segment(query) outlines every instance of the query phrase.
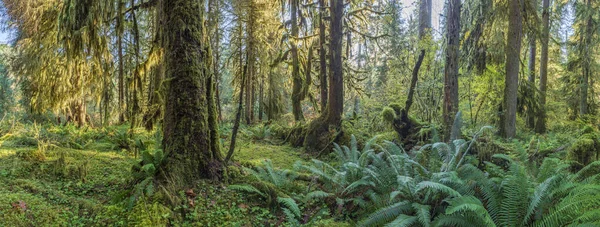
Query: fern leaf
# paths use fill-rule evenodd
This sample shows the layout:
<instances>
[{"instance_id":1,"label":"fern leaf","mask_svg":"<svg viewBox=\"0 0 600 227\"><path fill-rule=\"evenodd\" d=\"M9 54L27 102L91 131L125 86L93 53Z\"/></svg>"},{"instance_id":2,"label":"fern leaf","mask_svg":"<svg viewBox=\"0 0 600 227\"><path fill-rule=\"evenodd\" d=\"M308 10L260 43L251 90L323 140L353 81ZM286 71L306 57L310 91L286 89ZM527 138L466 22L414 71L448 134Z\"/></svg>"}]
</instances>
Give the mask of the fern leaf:
<instances>
[{"instance_id":1,"label":"fern leaf","mask_svg":"<svg viewBox=\"0 0 600 227\"><path fill-rule=\"evenodd\" d=\"M395 220L385 225L385 227L407 227L411 226L417 221L417 217L407 215L403 214L400 214Z\"/></svg>"},{"instance_id":2,"label":"fern leaf","mask_svg":"<svg viewBox=\"0 0 600 227\"><path fill-rule=\"evenodd\" d=\"M238 191L250 193L255 193L263 197L266 197L265 193L262 192L256 188L250 185L230 185L229 184L228 189Z\"/></svg>"},{"instance_id":3,"label":"fern leaf","mask_svg":"<svg viewBox=\"0 0 600 227\"><path fill-rule=\"evenodd\" d=\"M378 210L373 213L364 221L357 226L375 226L390 222L391 221L401 214L411 211L412 209L411 203L407 201L401 201L403 202L396 203L387 207Z\"/></svg>"},{"instance_id":4,"label":"fern leaf","mask_svg":"<svg viewBox=\"0 0 600 227\"><path fill-rule=\"evenodd\" d=\"M294 199L287 197L289 198L285 198L279 197L277 199L278 202L287 208L298 218L301 216L301 211Z\"/></svg>"},{"instance_id":5,"label":"fern leaf","mask_svg":"<svg viewBox=\"0 0 600 227\"><path fill-rule=\"evenodd\" d=\"M445 185L438 183L430 181L424 181L417 184L417 188L416 192L419 192L425 189L429 189L443 193L451 197L457 197L461 196L461 194L455 190Z\"/></svg>"}]
</instances>

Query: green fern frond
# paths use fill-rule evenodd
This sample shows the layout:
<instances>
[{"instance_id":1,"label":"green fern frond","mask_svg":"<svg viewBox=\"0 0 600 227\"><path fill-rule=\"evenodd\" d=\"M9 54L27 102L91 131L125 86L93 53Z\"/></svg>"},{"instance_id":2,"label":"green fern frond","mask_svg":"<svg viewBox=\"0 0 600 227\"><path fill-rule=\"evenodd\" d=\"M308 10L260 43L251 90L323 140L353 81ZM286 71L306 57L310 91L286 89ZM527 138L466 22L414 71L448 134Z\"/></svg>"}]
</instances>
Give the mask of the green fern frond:
<instances>
[{"instance_id":1,"label":"green fern frond","mask_svg":"<svg viewBox=\"0 0 600 227\"><path fill-rule=\"evenodd\" d=\"M250 185L230 185L229 184L228 189L238 191L250 193L254 193L259 195L263 197L266 197L265 193L262 192L256 188Z\"/></svg>"},{"instance_id":2,"label":"green fern frond","mask_svg":"<svg viewBox=\"0 0 600 227\"><path fill-rule=\"evenodd\" d=\"M427 205L423 205L418 203L413 203L412 205L414 210L416 211L416 214L419 222L422 226L427 227L431 226L431 206Z\"/></svg>"},{"instance_id":3,"label":"green fern frond","mask_svg":"<svg viewBox=\"0 0 600 227\"><path fill-rule=\"evenodd\" d=\"M470 212L476 216L473 217L478 217L483 224L484 222L486 226L495 226L494 222L486 209L483 205L480 200L473 196L463 196L457 197L452 199L448 201L450 205L446 209L446 214L451 215L457 213L466 213Z\"/></svg>"},{"instance_id":4,"label":"green fern frond","mask_svg":"<svg viewBox=\"0 0 600 227\"><path fill-rule=\"evenodd\" d=\"M385 227L407 227L411 226L415 223L417 222L417 217L407 215L403 214L400 214L395 220L385 225Z\"/></svg>"},{"instance_id":5,"label":"green fern frond","mask_svg":"<svg viewBox=\"0 0 600 227\"><path fill-rule=\"evenodd\" d=\"M419 192L425 189L429 189L446 194L450 197L457 197L461 196L461 194L455 190L445 185L438 183L430 181L424 181L417 184L417 188L416 192Z\"/></svg>"},{"instance_id":6,"label":"green fern frond","mask_svg":"<svg viewBox=\"0 0 600 227\"><path fill-rule=\"evenodd\" d=\"M378 210L371 214L368 218L357 226L377 226L391 221L401 214L412 211L411 203L407 201L401 201L403 202L396 203L387 207Z\"/></svg>"},{"instance_id":7,"label":"green fern frond","mask_svg":"<svg viewBox=\"0 0 600 227\"><path fill-rule=\"evenodd\" d=\"M306 199L308 200L323 199L332 196L332 195L333 194L322 191L313 191L311 192L306 194Z\"/></svg>"},{"instance_id":8,"label":"green fern frond","mask_svg":"<svg viewBox=\"0 0 600 227\"><path fill-rule=\"evenodd\" d=\"M296 218L299 218L301 215L301 211L298 205L294 199L290 198L286 198L278 197L277 200L280 204L287 208Z\"/></svg>"}]
</instances>

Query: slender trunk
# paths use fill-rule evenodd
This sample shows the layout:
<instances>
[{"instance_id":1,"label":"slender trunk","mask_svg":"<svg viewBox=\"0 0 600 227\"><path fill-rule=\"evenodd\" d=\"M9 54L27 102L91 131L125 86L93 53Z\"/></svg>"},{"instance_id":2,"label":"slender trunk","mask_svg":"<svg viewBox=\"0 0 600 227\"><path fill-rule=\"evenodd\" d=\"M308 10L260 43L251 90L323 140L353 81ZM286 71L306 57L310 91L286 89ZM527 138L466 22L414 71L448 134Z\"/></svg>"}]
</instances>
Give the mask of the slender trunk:
<instances>
[{"instance_id":1,"label":"slender trunk","mask_svg":"<svg viewBox=\"0 0 600 227\"><path fill-rule=\"evenodd\" d=\"M142 91L141 84L141 77L138 70L139 62L140 49L139 38L139 32L135 10L131 12L133 23L133 32L132 30L133 36L135 65L133 81L133 102L130 123L130 128L133 129L137 126L138 122L137 121L137 115L140 111L138 96L138 91ZM135 0L131 0L132 7L135 3ZM133 133L133 130L130 131Z\"/></svg>"},{"instance_id":2,"label":"slender trunk","mask_svg":"<svg viewBox=\"0 0 600 227\"><path fill-rule=\"evenodd\" d=\"M534 108L533 100L535 100L535 96L536 92L535 93L536 63L537 41L536 37L536 33L535 29L531 29L529 36L529 54L528 69L529 73L528 80L529 86L527 89L528 93L527 97L531 97L531 105L527 109L527 127L533 129L535 126L535 116L536 114ZM534 10L537 10L537 0L531 0Z\"/></svg>"},{"instance_id":3,"label":"slender trunk","mask_svg":"<svg viewBox=\"0 0 600 227\"><path fill-rule=\"evenodd\" d=\"M505 138L512 138L516 136L516 116L517 104L518 82L520 63L520 55L522 35L521 0L509 0L509 21L506 50L506 73L504 94L504 98L501 129L500 133Z\"/></svg>"},{"instance_id":4,"label":"slender trunk","mask_svg":"<svg viewBox=\"0 0 600 227\"><path fill-rule=\"evenodd\" d=\"M590 49L591 40L593 33L593 21L592 14L590 14L587 20L585 30L585 37L583 43L581 44L582 58L583 58L582 65L582 71L581 86L580 84L581 90L580 98L579 113L580 117L585 116L588 112L588 98L589 78L591 70L591 62L592 60L590 54ZM591 7L591 0L587 0L586 6L589 10Z\"/></svg>"},{"instance_id":5,"label":"slender trunk","mask_svg":"<svg viewBox=\"0 0 600 227\"><path fill-rule=\"evenodd\" d=\"M458 104L459 100L458 93L459 49L460 20L461 0L450 0L447 9L447 40L446 61L444 79L444 106L443 110L444 124L444 139L447 140L450 138L451 130L454 120L454 118L458 110Z\"/></svg>"},{"instance_id":6,"label":"slender trunk","mask_svg":"<svg viewBox=\"0 0 600 227\"><path fill-rule=\"evenodd\" d=\"M550 0L543 0L543 9L542 18L543 28L541 38L541 48L540 71L540 82L539 89L541 93L539 102L540 104L540 112L537 119L535 131L538 133L546 133L546 108L545 110L546 99L548 64L548 55L549 47L548 49L549 35L550 26L549 19L549 10Z\"/></svg>"},{"instance_id":7,"label":"slender trunk","mask_svg":"<svg viewBox=\"0 0 600 227\"><path fill-rule=\"evenodd\" d=\"M297 17L299 0L291 0L290 8L291 20L291 35L290 40L291 46L292 68L292 78L293 82L292 95L292 110L294 117L296 121L304 121L303 111L302 110L301 103L304 97L302 97L302 83L303 85L302 79L300 76L300 70L297 45L297 39L299 34L298 27L298 21Z\"/></svg>"},{"instance_id":8,"label":"slender trunk","mask_svg":"<svg viewBox=\"0 0 600 227\"><path fill-rule=\"evenodd\" d=\"M411 105L412 107L414 93L416 88L416 84L418 79L418 74L425 55L425 50L421 50L420 54L412 72L412 77L408 95L405 105L404 112L408 115Z\"/></svg>"},{"instance_id":9,"label":"slender trunk","mask_svg":"<svg viewBox=\"0 0 600 227\"><path fill-rule=\"evenodd\" d=\"M160 6L164 12L165 26L165 58L167 75L170 79L170 84L167 90L163 132L163 145L166 155L163 166L158 170L159 182L168 188L177 191L194 185L198 179L209 179L220 180L223 168L222 157L218 137L218 126L215 122L216 116L213 99L214 91L210 85L212 81L210 67L211 62L210 47L203 21L204 0L164 0L163 4Z\"/></svg>"},{"instance_id":10,"label":"slender trunk","mask_svg":"<svg viewBox=\"0 0 600 227\"><path fill-rule=\"evenodd\" d=\"M123 48L123 44L124 22L123 24L124 18L124 14L123 12L124 4L122 0L118 0L118 8L117 10L119 14L117 18L117 35L118 69L118 102L119 108L118 106L119 123L121 124L125 122L125 115L124 117L125 109L125 105L124 101L125 97L124 88L124 69Z\"/></svg>"},{"instance_id":11,"label":"slender trunk","mask_svg":"<svg viewBox=\"0 0 600 227\"><path fill-rule=\"evenodd\" d=\"M246 71L247 67L244 67L244 69L242 73L242 84L241 82L239 97L238 106L235 119L234 126L232 130L232 135L230 144L229 149L227 155L225 159L225 163L228 163L232 156L235 150L236 140L240 125L242 109L243 109L243 102L244 86L243 85L246 79Z\"/></svg>"},{"instance_id":12,"label":"slender trunk","mask_svg":"<svg viewBox=\"0 0 600 227\"><path fill-rule=\"evenodd\" d=\"M325 22L324 15L325 17L325 0L319 0L319 52L320 76L319 74L320 80L321 112L324 113L327 107L328 92L327 81L328 81L327 74L326 48Z\"/></svg>"}]
</instances>

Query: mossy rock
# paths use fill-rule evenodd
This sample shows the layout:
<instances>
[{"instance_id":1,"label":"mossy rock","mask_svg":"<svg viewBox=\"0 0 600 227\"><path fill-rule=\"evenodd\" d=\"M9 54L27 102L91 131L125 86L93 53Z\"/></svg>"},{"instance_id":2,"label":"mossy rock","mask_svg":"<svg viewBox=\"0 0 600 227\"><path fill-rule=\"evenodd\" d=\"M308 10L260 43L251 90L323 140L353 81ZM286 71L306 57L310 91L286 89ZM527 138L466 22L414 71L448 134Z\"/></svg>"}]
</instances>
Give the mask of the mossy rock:
<instances>
[{"instance_id":1,"label":"mossy rock","mask_svg":"<svg viewBox=\"0 0 600 227\"><path fill-rule=\"evenodd\" d=\"M569 150L567 155L567 159L575 162L576 163L572 166L574 171L582 168L592 162L597 160L600 153L600 139L598 135L594 133L586 133L579 137L571 146Z\"/></svg>"}]
</instances>

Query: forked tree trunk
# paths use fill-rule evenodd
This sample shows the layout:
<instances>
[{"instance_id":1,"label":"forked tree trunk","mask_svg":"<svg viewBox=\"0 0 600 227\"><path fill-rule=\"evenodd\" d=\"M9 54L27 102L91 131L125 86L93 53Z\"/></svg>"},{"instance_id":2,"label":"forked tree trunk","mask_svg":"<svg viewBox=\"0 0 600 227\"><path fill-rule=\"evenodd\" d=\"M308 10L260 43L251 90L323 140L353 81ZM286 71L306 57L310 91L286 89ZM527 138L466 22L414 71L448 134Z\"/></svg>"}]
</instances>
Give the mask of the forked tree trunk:
<instances>
[{"instance_id":1,"label":"forked tree trunk","mask_svg":"<svg viewBox=\"0 0 600 227\"><path fill-rule=\"evenodd\" d=\"M179 190L189 186L193 186L197 179L221 179L223 166L218 137L217 113L214 98L214 86L210 70L211 65L210 46L204 26L202 14L204 10L204 0L164 0L161 6L164 13L165 25L165 52L166 74L170 81L166 96L166 102L163 131L164 136L163 143L166 157L158 175L161 183L174 189Z\"/></svg>"},{"instance_id":2,"label":"forked tree trunk","mask_svg":"<svg viewBox=\"0 0 600 227\"><path fill-rule=\"evenodd\" d=\"M344 94L343 71L343 61L342 57L343 47L342 43L343 35L343 25L344 7L343 0L330 0L331 19L330 26L330 66L329 89L327 107L327 111L322 113L320 117L312 121L308 126L304 139L302 143L308 152L319 152L325 150L330 144L332 140L335 140L341 131L341 122L343 110ZM337 134L332 134L333 131L338 132Z\"/></svg>"}]
</instances>

